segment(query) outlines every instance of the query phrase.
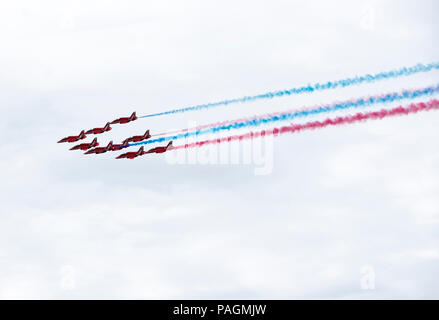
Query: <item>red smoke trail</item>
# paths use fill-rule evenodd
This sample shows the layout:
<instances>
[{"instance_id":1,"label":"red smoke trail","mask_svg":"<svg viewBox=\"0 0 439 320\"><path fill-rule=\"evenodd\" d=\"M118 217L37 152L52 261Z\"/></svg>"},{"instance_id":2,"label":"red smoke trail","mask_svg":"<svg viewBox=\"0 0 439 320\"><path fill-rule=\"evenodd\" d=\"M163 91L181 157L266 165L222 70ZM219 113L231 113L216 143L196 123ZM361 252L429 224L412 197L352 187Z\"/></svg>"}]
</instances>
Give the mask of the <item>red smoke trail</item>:
<instances>
[{"instance_id":1,"label":"red smoke trail","mask_svg":"<svg viewBox=\"0 0 439 320\"><path fill-rule=\"evenodd\" d=\"M276 128L254 132L249 132L245 134L231 136L208 140L200 141L188 144L174 146L171 150L194 148L212 144L216 144L240 140L247 140L270 135L277 136L280 134L289 133L295 133L307 130L321 129L330 126L339 126L367 120L375 120L402 115L406 115L422 111L439 110L439 100L435 99L432 99L427 102L422 102L414 104L411 104L407 107L400 106L389 110L385 109L378 111L363 113L357 113L353 115L343 116L344 117L328 118L323 121L314 121L301 124L293 124Z\"/></svg>"}]
</instances>

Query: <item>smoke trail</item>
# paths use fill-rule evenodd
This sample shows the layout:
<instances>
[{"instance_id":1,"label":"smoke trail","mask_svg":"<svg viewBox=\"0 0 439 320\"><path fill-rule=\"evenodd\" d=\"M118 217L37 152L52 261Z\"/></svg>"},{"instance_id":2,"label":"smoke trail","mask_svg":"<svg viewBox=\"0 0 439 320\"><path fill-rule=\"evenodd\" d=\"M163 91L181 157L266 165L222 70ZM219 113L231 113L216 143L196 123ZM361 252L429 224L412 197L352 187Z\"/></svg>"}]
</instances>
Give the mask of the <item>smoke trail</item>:
<instances>
[{"instance_id":1,"label":"smoke trail","mask_svg":"<svg viewBox=\"0 0 439 320\"><path fill-rule=\"evenodd\" d=\"M403 76L407 76L418 73L424 72L428 72L434 69L439 69L439 62L435 62L426 65L422 64L418 64L409 68L405 67L395 70L373 74L375 75L368 74L358 77L359 76L333 81L329 81L325 83L317 83L310 85L284 90L274 91L252 96L248 96L232 99L215 102L171 110L163 112L151 114L139 117L140 118L144 118L185 112L211 108L221 106L226 106L230 104L242 102L243 103L263 99L270 99L290 95L295 95L305 93L311 93L315 91L319 91L333 89L340 87L345 87L382 80L396 78Z\"/></svg>"},{"instance_id":2,"label":"smoke trail","mask_svg":"<svg viewBox=\"0 0 439 320\"><path fill-rule=\"evenodd\" d=\"M256 125L263 119L267 122L273 121L277 119L284 120L289 120L297 116L306 116L323 112L328 112L355 107L360 107L369 106L375 103L386 103L398 100L416 98L425 95L430 95L439 92L439 84L437 85L420 89L408 90L404 90L399 93L395 92L379 95L357 98L359 99L334 103L330 105L317 106L274 113L244 118L213 123L190 128L188 128L152 135L153 137L157 136L172 135L187 132L193 132L197 135L205 133L211 133L211 131L203 132L202 129L209 129L216 128L217 131L224 129L226 125L231 125L231 129L237 126Z\"/></svg>"},{"instance_id":3,"label":"smoke trail","mask_svg":"<svg viewBox=\"0 0 439 320\"><path fill-rule=\"evenodd\" d=\"M318 121L308 122L304 124L294 124L277 128L255 132L250 132L245 134L237 135L202 141L176 146L169 150L185 149L199 147L214 144L229 142L239 140L245 140L252 139L269 135L278 136L279 134L290 133L297 133L306 130L322 129L328 126L339 126L369 120L375 120L402 115L406 115L423 111L439 110L439 100L435 99L432 99L427 102L422 102L414 104L411 104L407 107L400 106L389 110L383 109L379 111L364 113L359 113L342 117L328 118L323 121Z\"/></svg>"},{"instance_id":4,"label":"smoke trail","mask_svg":"<svg viewBox=\"0 0 439 320\"><path fill-rule=\"evenodd\" d=\"M193 136L197 136L205 134L211 134L223 131L228 131L234 129L240 129L248 127L254 127L282 121L292 120L299 117L304 117L329 112L343 110L351 108L357 108L370 106L379 103L386 103L403 100L416 98L433 94L439 92L439 83L438 85L420 89L410 90L404 90L400 92L396 92L380 95L364 97L354 100L350 100L342 102L337 102L330 105L326 105L285 112L266 115L211 124L202 126L193 131L188 131L191 129L184 129L177 134L136 143L131 144L128 146L134 146L142 144L147 144L187 138Z\"/></svg>"}]
</instances>

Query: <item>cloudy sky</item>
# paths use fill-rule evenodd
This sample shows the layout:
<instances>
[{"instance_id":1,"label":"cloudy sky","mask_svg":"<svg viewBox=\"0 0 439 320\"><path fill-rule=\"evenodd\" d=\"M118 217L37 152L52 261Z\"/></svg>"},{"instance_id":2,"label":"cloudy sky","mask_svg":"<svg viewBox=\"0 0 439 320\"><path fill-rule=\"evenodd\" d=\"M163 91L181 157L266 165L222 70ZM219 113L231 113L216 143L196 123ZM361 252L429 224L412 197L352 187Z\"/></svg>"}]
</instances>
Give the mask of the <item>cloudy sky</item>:
<instances>
[{"instance_id":1,"label":"cloudy sky","mask_svg":"<svg viewBox=\"0 0 439 320\"><path fill-rule=\"evenodd\" d=\"M437 1L231 1L39 1L0 1L0 95L2 143L0 147L1 192L0 229L0 299L58 299L135 298L150 299L277 298L282 299L439 298L439 146L439 111L279 137L266 143L264 157L273 161L266 174L256 174L257 161L215 164L195 163L173 163L163 155L148 155L131 161L115 160L115 152L89 157L56 143L59 139L135 111L141 115L209 102L370 73L439 60ZM154 133L243 116L277 111L439 83L439 70L409 77L314 94L216 108L209 111L142 119L125 126L117 126L99 138L102 145L149 129Z\"/></svg>"}]
</instances>

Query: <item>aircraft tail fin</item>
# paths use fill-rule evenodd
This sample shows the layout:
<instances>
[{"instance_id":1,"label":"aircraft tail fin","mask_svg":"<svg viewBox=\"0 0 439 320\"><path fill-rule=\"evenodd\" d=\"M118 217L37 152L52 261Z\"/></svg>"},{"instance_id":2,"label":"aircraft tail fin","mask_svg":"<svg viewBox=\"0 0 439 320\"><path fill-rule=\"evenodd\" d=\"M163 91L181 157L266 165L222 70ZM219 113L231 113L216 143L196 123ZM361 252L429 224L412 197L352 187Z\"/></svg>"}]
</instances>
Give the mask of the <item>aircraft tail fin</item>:
<instances>
[{"instance_id":1,"label":"aircraft tail fin","mask_svg":"<svg viewBox=\"0 0 439 320\"><path fill-rule=\"evenodd\" d=\"M110 141L109 144L108 144L106 149L108 150L111 149L112 145L113 147L113 141Z\"/></svg>"},{"instance_id":2,"label":"aircraft tail fin","mask_svg":"<svg viewBox=\"0 0 439 320\"><path fill-rule=\"evenodd\" d=\"M167 146L167 150L168 149L173 146L172 143L174 142L170 141Z\"/></svg>"},{"instance_id":3,"label":"aircraft tail fin","mask_svg":"<svg viewBox=\"0 0 439 320\"><path fill-rule=\"evenodd\" d=\"M138 154L142 154L144 152L144 148L145 147L141 146L138 151Z\"/></svg>"},{"instance_id":4,"label":"aircraft tail fin","mask_svg":"<svg viewBox=\"0 0 439 320\"><path fill-rule=\"evenodd\" d=\"M144 137L150 136L149 135L150 129L149 131L149 129L145 132Z\"/></svg>"},{"instance_id":5,"label":"aircraft tail fin","mask_svg":"<svg viewBox=\"0 0 439 320\"><path fill-rule=\"evenodd\" d=\"M133 112L130 118L132 119L130 120L134 120L136 117L136 112Z\"/></svg>"}]
</instances>

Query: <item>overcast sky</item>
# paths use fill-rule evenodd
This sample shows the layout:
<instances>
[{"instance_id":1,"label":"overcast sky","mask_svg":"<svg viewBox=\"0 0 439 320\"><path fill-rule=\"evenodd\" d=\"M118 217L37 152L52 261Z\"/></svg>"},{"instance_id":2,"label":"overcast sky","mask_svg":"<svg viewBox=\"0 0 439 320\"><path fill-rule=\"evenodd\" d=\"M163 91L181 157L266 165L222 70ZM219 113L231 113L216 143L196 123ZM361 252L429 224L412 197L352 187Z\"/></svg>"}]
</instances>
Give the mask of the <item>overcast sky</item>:
<instances>
[{"instance_id":1,"label":"overcast sky","mask_svg":"<svg viewBox=\"0 0 439 320\"><path fill-rule=\"evenodd\" d=\"M140 115L325 81L439 61L437 1L236 1L0 1L0 130L3 140L0 149L1 190L0 229L0 298L85 299L107 298L178 299L322 298L326 299L391 298L439 298L439 146L439 111L283 136L267 142L265 156L273 158L272 169L262 176L254 173L259 164L171 164L164 155L147 155L134 160L115 160L116 153L86 156L56 141L136 111ZM142 119L128 125L114 125L113 130L97 138L103 144L122 141L125 137L149 130L154 133L243 116L277 111L439 83L439 70L409 77L307 95L219 107L208 111Z\"/></svg>"}]
</instances>

